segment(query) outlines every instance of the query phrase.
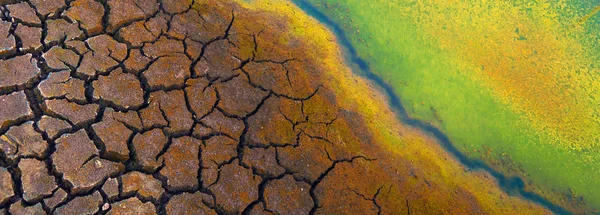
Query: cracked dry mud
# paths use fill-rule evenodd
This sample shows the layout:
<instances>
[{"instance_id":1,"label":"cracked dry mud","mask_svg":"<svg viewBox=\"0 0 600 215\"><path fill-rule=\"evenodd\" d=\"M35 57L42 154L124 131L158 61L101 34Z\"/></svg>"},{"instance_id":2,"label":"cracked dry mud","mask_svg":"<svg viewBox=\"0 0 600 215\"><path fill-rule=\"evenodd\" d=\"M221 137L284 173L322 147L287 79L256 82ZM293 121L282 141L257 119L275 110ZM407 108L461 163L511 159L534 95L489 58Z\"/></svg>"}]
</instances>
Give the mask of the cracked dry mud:
<instances>
[{"instance_id":1,"label":"cracked dry mud","mask_svg":"<svg viewBox=\"0 0 600 215\"><path fill-rule=\"evenodd\" d=\"M277 32L253 31L236 22L238 14L233 4L214 4L176 0L115 0L105 1L83 0L33 0L8 2L1 5L0 24L0 137L1 161L0 205L4 213L19 214L105 214L257 214L261 213L300 214L314 213L327 205L319 198L322 192L321 183L336 166L371 159L358 155L344 154L344 150L328 139L328 131L340 117L330 90L319 87L318 75L304 59L277 54L286 48L260 47L260 43L276 37ZM373 199L366 203L374 212L378 206Z\"/></svg>"},{"instance_id":2,"label":"cracked dry mud","mask_svg":"<svg viewBox=\"0 0 600 215\"><path fill-rule=\"evenodd\" d=\"M479 207L472 195L456 189L451 200L415 197L436 190L418 190L424 186L440 186L417 177L418 169L395 169L376 157L385 155L373 144L364 123L356 113L338 108L333 90L322 83L324 77L319 66L303 54L312 51L304 48L303 41L284 36L285 23L263 14L250 11L234 3L220 1L156 0L13 0L0 3L0 214L244 214L388 214L400 211L432 211L428 203L454 208L453 203L471 202L469 207L460 207L454 211L477 212ZM422 202L411 208L409 199ZM400 202L395 196L405 196Z\"/></svg>"}]
</instances>

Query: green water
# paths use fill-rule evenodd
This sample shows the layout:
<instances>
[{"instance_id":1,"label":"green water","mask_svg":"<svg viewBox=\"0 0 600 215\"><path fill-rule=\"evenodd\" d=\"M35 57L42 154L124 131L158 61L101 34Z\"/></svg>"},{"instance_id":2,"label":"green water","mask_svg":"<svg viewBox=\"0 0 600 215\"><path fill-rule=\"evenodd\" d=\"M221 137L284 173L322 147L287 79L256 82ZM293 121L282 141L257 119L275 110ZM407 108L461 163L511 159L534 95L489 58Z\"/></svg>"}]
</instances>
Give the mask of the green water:
<instances>
[{"instance_id":1,"label":"green water","mask_svg":"<svg viewBox=\"0 0 600 215\"><path fill-rule=\"evenodd\" d=\"M357 50L359 56L367 61L372 70L392 86L411 116L433 124L446 134L454 145L469 157L485 161L491 166L508 175L524 176L536 191L556 191L570 195L583 196L585 201L593 208L600 208L600 164L597 160L600 150L594 148L583 150L568 150L547 143L552 141L548 137L528 124L521 114L516 113L497 100L491 88L470 78L469 71L458 69L452 62L453 56L441 49L435 44L436 38L419 31L419 26L415 25L414 18L402 12L407 8L417 9L416 1L380 0L307 0L344 28L352 44ZM582 1L566 6L574 8L591 8L597 1ZM580 39L597 40L598 29L588 28L589 37ZM600 19L594 15L589 22L598 23ZM437 11L423 11L423 13L434 13Z\"/></svg>"}]
</instances>

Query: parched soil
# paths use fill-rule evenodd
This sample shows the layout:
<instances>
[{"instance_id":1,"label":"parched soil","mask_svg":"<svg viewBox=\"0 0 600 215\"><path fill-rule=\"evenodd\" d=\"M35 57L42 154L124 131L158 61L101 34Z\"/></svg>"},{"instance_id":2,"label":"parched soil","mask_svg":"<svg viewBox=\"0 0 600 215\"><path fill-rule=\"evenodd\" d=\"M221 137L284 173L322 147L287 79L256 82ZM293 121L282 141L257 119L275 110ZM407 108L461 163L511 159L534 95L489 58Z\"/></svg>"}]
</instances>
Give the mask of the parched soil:
<instances>
[{"instance_id":1,"label":"parched soil","mask_svg":"<svg viewBox=\"0 0 600 215\"><path fill-rule=\"evenodd\" d=\"M153 0L31 0L2 2L0 19L0 207L4 213L21 214L347 214L384 214L447 211L458 203L466 204L451 211L477 213L479 207L472 195L457 188L452 190L452 199L423 198L411 211L411 203L423 186L436 191L436 185L420 178L414 169L393 169L364 148L377 149L363 123L356 113L338 108L335 94L323 82L320 67L302 54L307 52L302 41L281 36L288 26L270 16L249 11L235 4L221 1Z\"/></svg>"}]
</instances>

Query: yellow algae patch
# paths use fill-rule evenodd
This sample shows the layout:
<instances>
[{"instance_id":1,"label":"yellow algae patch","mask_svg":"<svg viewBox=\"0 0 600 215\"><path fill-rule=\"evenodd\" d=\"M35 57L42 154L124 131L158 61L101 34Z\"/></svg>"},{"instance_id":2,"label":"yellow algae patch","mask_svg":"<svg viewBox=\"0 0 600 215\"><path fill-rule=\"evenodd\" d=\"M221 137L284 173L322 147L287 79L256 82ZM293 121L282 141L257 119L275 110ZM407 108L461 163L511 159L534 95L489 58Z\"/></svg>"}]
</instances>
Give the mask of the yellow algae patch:
<instances>
[{"instance_id":1,"label":"yellow algae patch","mask_svg":"<svg viewBox=\"0 0 600 215\"><path fill-rule=\"evenodd\" d=\"M600 130L600 119L597 109L600 101L594 99L600 97L600 86L597 81L600 70L590 66L597 62L587 56L594 51L577 39L581 37L580 33L574 29L572 23L581 20L575 15L570 14L575 19L565 20L558 7L565 7L565 0L554 3L542 2L536 3L527 1L518 3L506 1L419 1L417 7L424 11L436 11L429 13L411 13L420 29L435 39L432 43L438 43L440 48L455 56L452 61L474 79L492 87L499 99L518 113L523 114L534 128L549 135L553 144L560 143L562 147L579 150L597 146L600 142L596 139ZM595 11L581 19L586 21Z\"/></svg>"},{"instance_id":2,"label":"yellow algae patch","mask_svg":"<svg viewBox=\"0 0 600 215\"><path fill-rule=\"evenodd\" d=\"M244 1L238 2L244 7L254 10L272 13L274 19L285 19L289 24L290 34L307 43L306 52L310 59L320 62L325 82L326 86L334 90L337 104L344 109L356 112L367 125L368 131L372 137L372 143L362 143L363 154L368 157L375 157L385 171L378 173L381 180L389 178L388 184L382 189L389 189L387 197L380 197L389 200L397 207L395 213L406 210L413 201L412 213L454 212L458 214L473 213L479 209L478 213L501 214L551 214L545 208L515 196L510 196L501 190L495 180L485 172L468 170L449 154L432 138L420 131L400 123L396 115L387 104L385 96L380 93L367 81L353 73L343 62L340 48L335 42L335 37L322 25L308 16L288 1L280 0L256 0L249 3ZM454 198L465 199L464 204L455 205L450 203Z\"/></svg>"}]
</instances>

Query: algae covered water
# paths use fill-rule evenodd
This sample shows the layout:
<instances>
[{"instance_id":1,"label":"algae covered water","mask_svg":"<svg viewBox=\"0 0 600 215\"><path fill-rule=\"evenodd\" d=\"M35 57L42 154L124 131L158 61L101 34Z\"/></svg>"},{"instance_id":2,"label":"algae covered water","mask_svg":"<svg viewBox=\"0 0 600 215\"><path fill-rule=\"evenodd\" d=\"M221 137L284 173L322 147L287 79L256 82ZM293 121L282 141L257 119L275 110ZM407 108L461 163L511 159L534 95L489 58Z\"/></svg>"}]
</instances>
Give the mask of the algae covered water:
<instances>
[{"instance_id":1,"label":"algae covered water","mask_svg":"<svg viewBox=\"0 0 600 215\"><path fill-rule=\"evenodd\" d=\"M302 7L313 7L335 25L344 35L343 42L352 47L351 59L363 69L368 67L389 92L395 96L401 112L406 111L408 122L430 132L448 146L463 161L489 169L508 188L519 187L520 182L525 183L520 192L560 213L562 208L576 213L600 208L600 162L598 153L600 141L600 102L598 35L599 28L598 3L594 1L580 1L576 3L561 1L544 2L512 1L495 2L491 1L409 1L310 0L295 2Z\"/></svg>"}]
</instances>

